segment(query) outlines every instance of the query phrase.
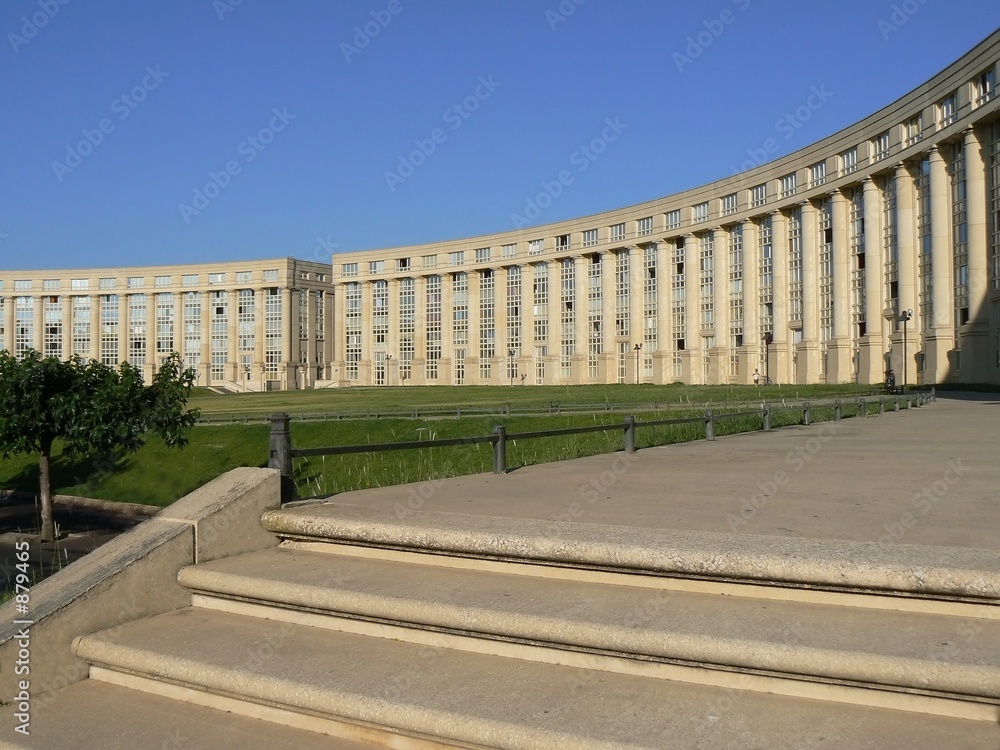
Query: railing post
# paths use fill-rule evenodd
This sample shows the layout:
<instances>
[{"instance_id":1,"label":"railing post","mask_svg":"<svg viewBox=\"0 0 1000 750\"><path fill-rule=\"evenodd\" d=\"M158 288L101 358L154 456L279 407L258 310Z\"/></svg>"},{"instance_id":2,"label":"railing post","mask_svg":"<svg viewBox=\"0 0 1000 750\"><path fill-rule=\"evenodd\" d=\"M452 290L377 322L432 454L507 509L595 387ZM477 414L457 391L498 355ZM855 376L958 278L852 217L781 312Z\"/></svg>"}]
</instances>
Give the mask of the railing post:
<instances>
[{"instance_id":1,"label":"railing post","mask_svg":"<svg viewBox=\"0 0 1000 750\"><path fill-rule=\"evenodd\" d=\"M493 474L506 474L507 470L506 457L506 428L502 425L496 425L493 431L496 438L493 444Z\"/></svg>"},{"instance_id":2,"label":"railing post","mask_svg":"<svg viewBox=\"0 0 1000 750\"><path fill-rule=\"evenodd\" d=\"M765 405L763 412L763 431L771 431L772 427L771 420L771 409L770 405Z\"/></svg>"},{"instance_id":3,"label":"railing post","mask_svg":"<svg viewBox=\"0 0 1000 750\"><path fill-rule=\"evenodd\" d=\"M894 399L894 411L899 411L900 409L899 398L897 397L895 398Z\"/></svg>"},{"instance_id":4,"label":"railing post","mask_svg":"<svg viewBox=\"0 0 1000 750\"><path fill-rule=\"evenodd\" d=\"M715 430L714 415L712 410L707 410L705 414L705 440L714 441L716 437Z\"/></svg>"},{"instance_id":5,"label":"railing post","mask_svg":"<svg viewBox=\"0 0 1000 750\"><path fill-rule=\"evenodd\" d=\"M936 402L936 387L932 387L931 392L931 400L932 402Z\"/></svg>"},{"instance_id":6,"label":"railing post","mask_svg":"<svg viewBox=\"0 0 1000 750\"><path fill-rule=\"evenodd\" d=\"M811 424L811 411L809 402L804 402L803 407L803 425L807 426Z\"/></svg>"},{"instance_id":7,"label":"railing post","mask_svg":"<svg viewBox=\"0 0 1000 750\"><path fill-rule=\"evenodd\" d=\"M841 399L835 399L834 412L834 421L841 421L842 417L842 408Z\"/></svg>"},{"instance_id":8,"label":"railing post","mask_svg":"<svg viewBox=\"0 0 1000 750\"><path fill-rule=\"evenodd\" d=\"M885 411L884 398L880 397L878 402L879 404L879 415L884 414Z\"/></svg>"},{"instance_id":9,"label":"railing post","mask_svg":"<svg viewBox=\"0 0 1000 750\"><path fill-rule=\"evenodd\" d=\"M290 416L286 413L277 413L270 416L271 424L268 467L279 470L280 474L280 502L288 502L294 499L296 494L292 466L292 451L290 433Z\"/></svg>"},{"instance_id":10,"label":"railing post","mask_svg":"<svg viewBox=\"0 0 1000 750\"><path fill-rule=\"evenodd\" d=\"M625 419L624 442L624 452L627 454L634 454L636 451L635 424L635 419L634 415L628 415Z\"/></svg>"},{"instance_id":11,"label":"railing post","mask_svg":"<svg viewBox=\"0 0 1000 750\"><path fill-rule=\"evenodd\" d=\"M867 401L862 398L858 398L858 413L860 417L865 417L867 412Z\"/></svg>"}]
</instances>

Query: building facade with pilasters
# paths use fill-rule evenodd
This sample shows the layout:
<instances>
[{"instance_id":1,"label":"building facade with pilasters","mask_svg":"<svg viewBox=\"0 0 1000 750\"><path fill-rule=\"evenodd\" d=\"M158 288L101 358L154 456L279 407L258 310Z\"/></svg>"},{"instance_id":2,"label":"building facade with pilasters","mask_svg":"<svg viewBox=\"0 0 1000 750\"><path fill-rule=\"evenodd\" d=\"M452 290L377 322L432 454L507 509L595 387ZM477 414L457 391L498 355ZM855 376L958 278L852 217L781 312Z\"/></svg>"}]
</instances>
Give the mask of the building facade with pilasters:
<instances>
[{"instance_id":1,"label":"building facade with pilasters","mask_svg":"<svg viewBox=\"0 0 1000 750\"><path fill-rule=\"evenodd\" d=\"M239 390L309 388L330 382L333 345L333 303L329 265L284 258L275 260L229 263L54 271L0 271L0 347L19 357L29 348L64 360L74 355L116 366L125 360L139 369L148 384L159 365L172 352L181 352L185 363L197 372L197 384Z\"/></svg>"},{"instance_id":2,"label":"building facade with pilasters","mask_svg":"<svg viewBox=\"0 0 1000 750\"><path fill-rule=\"evenodd\" d=\"M337 329L333 377L338 385L685 382L695 384L751 383L755 371L777 383L878 383L891 368L900 383L1000 383L1000 103L996 93L1000 32L995 33L932 80L866 119L793 154L723 180L662 199L585 218L456 241L336 255L333 268Z\"/></svg>"}]
</instances>

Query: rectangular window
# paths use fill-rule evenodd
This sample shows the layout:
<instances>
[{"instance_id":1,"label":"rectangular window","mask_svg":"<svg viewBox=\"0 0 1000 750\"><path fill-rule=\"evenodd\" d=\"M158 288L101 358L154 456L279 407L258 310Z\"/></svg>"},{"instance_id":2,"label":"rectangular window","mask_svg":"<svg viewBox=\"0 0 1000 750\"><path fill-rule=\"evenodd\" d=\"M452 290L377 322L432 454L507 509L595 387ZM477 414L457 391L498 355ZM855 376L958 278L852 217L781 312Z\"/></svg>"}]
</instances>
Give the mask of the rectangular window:
<instances>
[{"instance_id":1,"label":"rectangular window","mask_svg":"<svg viewBox=\"0 0 1000 750\"><path fill-rule=\"evenodd\" d=\"M610 226L610 237L612 242L620 241L624 240L626 235L625 230L625 223L618 223Z\"/></svg>"},{"instance_id":2,"label":"rectangular window","mask_svg":"<svg viewBox=\"0 0 1000 750\"><path fill-rule=\"evenodd\" d=\"M55 357L59 359L63 358L62 344L63 338L63 311L61 299L56 296L43 297L43 345L42 354L46 357Z\"/></svg>"},{"instance_id":3,"label":"rectangular window","mask_svg":"<svg viewBox=\"0 0 1000 750\"><path fill-rule=\"evenodd\" d=\"M913 145L920 141L922 137L922 132L921 115L917 115L908 120L904 126L903 139L904 147L908 147Z\"/></svg>"},{"instance_id":4,"label":"rectangular window","mask_svg":"<svg viewBox=\"0 0 1000 750\"><path fill-rule=\"evenodd\" d=\"M843 176L851 174L855 172L857 168L857 150L855 147L841 153L839 157L840 165L840 175Z\"/></svg>"},{"instance_id":5,"label":"rectangular window","mask_svg":"<svg viewBox=\"0 0 1000 750\"><path fill-rule=\"evenodd\" d=\"M198 274L184 274L181 278L182 286L198 286Z\"/></svg>"},{"instance_id":6,"label":"rectangular window","mask_svg":"<svg viewBox=\"0 0 1000 750\"><path fill-rule=\"evenodd\" d=\"M396 260L396 267L397 271L409 271L411 268L411 258L408 257L404 258L400 258Z\"/></svg>"},{"instance_id":7,"label":"rectangular window","mask_svg":"<svg viewBox=\"0 0 1000 750\"><path fill-rule=\"evenodd\" d=\"M954 123L956 118L956 98L954 94L941 100L936 107L937 111L938 129L942 129Z\"/></svg>"},{"instance_id":8,"label":"rectangular window","mask_svg":"<svg viewBox=\"0 0 1000 750\"><path fill-rule=\"evenodd\" d=\"M788 310L790 322L802 324L803 315L803 252L801 214L801 210L797 208L789 215L788 224L788 262L789 266L788 275L789 305Z\"/></svg>"},{"instance_id":9,"label":"rectangular window","mask_svg":"<svg viewBox=\"0 0 1000 750\"><path fill-rule=\"evenodd\" d=\"M43 290L48 291L52 291L60 289L60 279L47 279L43 281Z\"/></svg>"},{"instance_id":10,"label":"rectangular window","mask_svg":"<svg viewBox=\"0 0 1000 750\"><path fill-rule=\"evenodd\" d=\"M71 280L71 290L81 291L89 289L89 279L83 279L77 278Z\"/></svg>"},{"instance_id":11,"label":"rectangular window","mask_svg":"<svg viewBox=\"0 0 1000 750\"><path fill-rule=\"evenodd\" d=\"M665 215L665 224L667 229L676 229L680 227L681 223L681 213L679 209L668 211Z\"/></svg>"},{"instance_id":12,"label":"rectangular window","mask_svg":"<svg viewBox=\"0 0 1000 750\"><path fill-rule=\"evenodd\" d=\"M34 312L34 299L30 297L14 297L15 314L14 356L19 360L23 359L24 355L28 349L34 348L34 331L36 323Z\"/></svg>"},{"instance_id":13,"label":"rectangular window","mask_svg":"<svg viewBox=\"0 0 1000 750\"><path fill-rule=\"evenodd\" d=\"M758 207L767 204L767 185L765 183L751 188L750 203L751 207Z\"/></svg>"},{"instance_id":14,"label":"rectangular window","mask_svg":"<svg viewBox=\"0 0 1000 750\"><path fill-rule=\"evenodd\" d=\"M426 255L422 257L422 267L425 269L433 269L437 267L438 256L435 254L431 255Z\"/></svg>"},{"instance_id":15,"label":"rectangular window","mask_svg":"<svg viewBox=\"0 0 1000 750\"><path fill-rule=\"evenodd\" d=\"M465 346L468 342L469 327L468 325L469 309L468 286L468 273L457 273L452 276L453 297L452 316L452 327L453 343L457 346Z\"/></svg>"},{"instance_id":16,"label":"rectangular window","mask_svg":"<svg viewBox=\"0 0 1000 750\"><path fill-rule=\"evenodd\" d=\"M120 363L119 354L119 297L115 295L101 295L100 299L101 303L100 310L101 319L100 342L100 353L102 363L115 368Z\"/></svg>"},{"instance_id":17,"label":"rectangular window","mask_svg":"<svg viewBox=\"0 0 1000 750\"><path fill-rule=\"evenodd\" d=\"M517 363L515 358L521 350L522 343L521 334L522 329L521 280L521 268L516 266L507 269L507 287L506 291L507 317L506 343L507 367L507 377L511 385L517 376Z\"/></svg>"},{"instance_id":18,"label":"rectangular window","mask_svg":"<svg viewBox=\"0 0 1000 750\"><path fill-rule=\"evenodd\" d=\"M490 261L491 257L491 248L486 247L484 248L479 248L475 250L475 263L485 263Z\"/></svg>"},{"instance_id":19,"label":"rectangular window","mask_svg":"<svg viewBox=\"0 0 1000 750\"><path fill-rule=\"evenodd\" d=\"M433 275L426 278L426 300L425 315L426 339L425 379L430 381L438 379L439 369L439 361L442 357L442 331L443 327L442 308L442 277L438 275Z\"/></svg>"},{"instance_id":20,"label":"rectangular window","mask_svg":"<svg viewBox=\"0 0 1000 750\"><path fill-rule=\"evenodd\" d=\"M873 138L870 143L871 155L871 162L881 161L889 156L889 131L886 131Z\"/></svg>"},{"instance_id":21,"label":"rectangular window","mask_svg":"<svg viewBox=\"0 0 1000 750\"><path fill-rule=\"evenodd\" d=\"M281 290L277 288L269 288L264 291L264 372L273 380L277 376L281 359L284 334L284 327L282 319L282 311ZM265 281L268 280L265 272ZM277 275L277 271L273 272Z\"/></svg>"},{"instance_id":22,"label":"rectangular window","mask_svg":"<svg viewBox=\"0 0 1000 750\"><path fill-rule=\"evenodd\" d=\"M116 278L101 278L99 281L99 288L105 290L112 289L116 288Z\"/></svg>"},{"instance_id":23,"label":"rectangular window","mask_svg":"<svg viewBox=\"0 0 1000 750\"><path fill-rule=\"evenodd\" d=\"M381 280L375 282L372 286L372 318L371 325L373 348L381 350L385 350L389 328L389 304L388 281Z\"/></svg>"},{"instance_id":24,"label":"rectangular window","mask_svg":"<svg viewBox=\"0 0 1000 750\"><path fill-rule=\"evenodd\" d=\"M576 307L576 283L574 262L572 258L564 258L559 262L560 278L560 353L560 377L567 379L572 378L572 358L576 351L575 344L575 324L577 312Z\"/></svg>"},{"instance_id":25,"label":"rectangular window","mask_svg":"<svg viewBox=\"0 0 1000 750\"><path fill-rule=\"evenodd\" d=\"M795 173L791 173L782 177L780 181L781 198L787 198L795 195L797 187L797 177Z\"/></svg>"},{"instance_id":26,"label":"rectangular window","mask_svg":"<svg viewBox=\"0 0 1000 750\"><path fill-rule=\"evenodd\" d=\"M737 209L737 193L733 193L722 197L722 215L724 216L736 213Z\"/></svg>"},{"instance_id":27,"label":"rectangular window","mask_svg":"<svg viewBox=\"0 0 1000 750\"><path fill-rule=\"evenodd\" d=\"M528 249L529 255L535 255L543 253L543 247L544 239L535 239L529 241L529 247Z\"/></svg>"},{"instance_id":28,"label":"rectangular window","mask_svg":"<svg viewBox=\"0 0 1000 750\"><path fill-rule=\"evenodd\" d=\"M544 262L531 266L533 274L533 336L537 351L537 345L545 344L548 339L548 332L549 319L548 315L549 287L548 265Z\"/></svg>"},{"instance_id":29,"label":"rectangular window","mask_svg":"<svg viewBox=\"0 0 1000 750\"><path fill-rule=\"evenodd\" d=\"M562 251L566 251L570 250L571 245L570 240L570 234L565 234L563 235L559 235L555 238L556 250L557 252Z\"/></svg>"},{"instance_id":30,"label":"rectangular window","mask_svg":"<svg viewBox=\"0 0 1000 750\"><path fill-rule=\"evenodd\" d=\"M766 341L768 336L773 336L774 325L773 310L773 233L771 217L767 217L758 224L758 252L759 264L757 269L758 277L758 311L759 316L757 336L758 340ZM754 331L744 331L744 339L747 334L754 335ZM765 369L768 364L763 362ZM792 215L797 215L797 209ZM747 301L752 304L753 300Z\"/></svg>"},{"instance_id":31,"label":"rectangular window","mask_svg":"<svg viewBox=\"0 0 1000 750\"><path fill-rule=\"evenodd\" d=\"M154 287L159 288L163 288L171 286L172 282L172 277L160 275L154 277Z\"/></svg>"},{"instance_id":32,"label":"rectangular window","mask_svg":"<svg viewBox=\"0 0 1000 750\"><path fill-rule=\"evenodd\" d=\"M994 97L995 91L995 75L992 67L979 75L975 82L974 99L974 106L979 107L989 102Z\"/></svg>"},{"instance_id":33,"label":"rectangular window","mask_svg":"<svg viewBox=\"0 0 1000 750\"><path fill-rule=\"evenodd\" d=\"M267 282L277 282L279 279L279 271L276 269L270 269L262 272L262 281Z\"/></svg>"},{"instance_id":34,"label":"rectangular window","mask_svg":"<svg viewBox=\"0 0 1000 750\"><path fill-rule=\"evenodd\" d=\"M355 263L346 263L342 264L342 277L355 277L359 275L359 267L358 263L354 262Z\"/></svg>"},{"instance_id":35,"label":"rectangular window","mask_svg":"<svg viewBox=\"0 0 1000 750\"><path fill-rule=\"evenodd\" d=\"M653 230L653 217L646 217L638 220L638 236L646 236L652 234Z\"/></svg>"},{"instance_id":36,"label":"rectangular window","mask_svg":"<svg viewBox=\"0 0 1000 750\"><path fill-rule=\"evenodd\" d=\"M517 247L516 243L511 243L509 244L504 244L501 249L502 258L507 259L516 257L517 251Z\"/></svg>"},{"instance_id":37,"label":"rectangular window","mask_svg":"<svg viewBox=\"0 0 1000 750\"><path fill-rule=\"evenodd\" d=\"M362 285L357 282L350 282L344 285L345 310L344 327L345 353L345 379L354 381L359 379L359 365L362 354ZM432 323L428 317L428 328Z\"/></svg>"},{"instance_id":38,"label":"rectangular window","mask_svg":"<svg viewBox=\"0 0 1000 750\"><path fill-rule=\"evenodd\" d=\"M707 201L693 206L693 212L694 222L697 223L707 221L709 217L709 205Z\"/></svg>"},{"instance_id":39,"label":"rectangular window","mask_svg":"<svg viewBox=\"0 0 1000 750\"><path fill-rule=\"evenodd\" d=\"M602 255L596 254L590 256L587 281L588 321L588 378L595 379L599 377L600 369L600 355L603 350L604 332L603 308Z\"/></svg>"},{"instance_id":40,"label":"rectangular window","mask_svg":"<svg viewBox=\"0 0 1000 750\"><path fill-rule=\"evenodd\" d=\"M701 314L700 325L701 331L714 331L715 325L714 288L715 284L714 261L714 234L710 232L701 235L698 239L699 243L700 287L700 310Z\"/></svg>"},{"instance_id":41,"label":"rectangular window","mask_svg":"<svg viewBox=\"0 0 1000 750\"><path fill-rule=\"evenodd\" d=\"M449 255L449 265L452 267L458 267L464 265L465 260L464 257L464 251L459 251L455 252L451 252Z\"/></svg>"},{"instance_id":42,"label":"rectangular window","mask_svg":"<svg viewBox=\"0 0 1000 750\"><path fill-rule=\"evenodd\" d=\"M127 277L126 284L127 289L139 289L144 287L144 277Z\"/></svg>"},{"instance_id":43,"label":"rectangular window","mask_svg":"<svg viewBox=\"0 0 1000 750\"><path fill-rule=\"evenodd\" d=\"M30 291L32 287L32 280L14 280L14 291Z\"/></svg>"},{"instance_id":44,"label":"rectangular window","mask_svg":"<svg viewBox=\"0 0 1000 750\"><path fill-rule=\"evenodd\" d=\"M589 247L594 246L598 244L598 229L590 229L583 232L583 247Z\"/></svg>"},{"instance_id":45,"label":"rectangular window","mask_svg":"<svg viewBox=\"0 0 1000 750\"><path fill-rule=\"evenodd\" d=\"M492 360L496 355L495 304L495 277L492 269L486 269L478 274L479 279L479 377L484 382L488 382L492 375Z\"/></svg>"},{"instance_id":46,"label":"rectangular window","mask_svg":"<svg viewBox=\"0 0 1000 750\"><path fill-rule=\"evenodd\" d=\"M201 360L201 331L202 309L200 295L196 292L188 292L183 295L183 353L185 367L197 367Z\"/></svg>"},{"instance_id":47,"label":"rectangular window","mask_svg":"<svg viewBox=\"0 0 1000 750\"><path fill-rule=\"evenodd\" d=\"M156 350L158 355L166 356L177 350L175 340L174 295L170 293L160 293L155 295Z\"/></svg>"},{"instance_id":48,"label":"rectangular window","mask_svg":"<svg viewBox=\"0 0 1000 750\"><path fill-rule=\"evenodd\" d=\"M809 187L814 188L825 184L826 180L826 162L825 161L814 164L810 168L810 180Z\"/></svg>"},{"instance_id":49,"label":"rectangular window","mask_svg":"<svg viewBox=\"0 0 1000 750\"><path fill-rule=\"evenodd\" d=\"M385 268L385 264L384 260L377 260L373 261L369 261L368 268L368 274L379 274L384 273Z\"/></svg>"},{"instance_id":50,"label":"rectangular window","mask_svg":"<svg viewBox=\"0 0 1000 750\"><path fill-rule=\"evenodd\" d=\"M72 308L73 354L86 358L90 358L92 346L92 326L91 317L92 311L91 298L87 296L72 297Z\"/></svg>"},{"instance_id":51,"label":"rectangular window","mask_svg":"<svg viewBox=\"0 0 1000 750\"><path fill-rule=\"evenodd\" d=\"M739 375L739 357L738 348L744 345L744 332L743 328L744 310L743 275L743 238L742 225L736 225L730 232L728 273L729 295L729 374L731 378Z\"/></svg>"},{"instance_id":52,"label":"rectangular window","mask_svg":"<svg viewBox=\"0 0 1000 750\"><path fill-rule=\"evenodd\" d=\"M141 368L146 364L147 342L147 298L145 294L135 294L127 296L129 308L128 331L128 360L135 368Z\"/></svg>"},{"instance_id":53,"label":"rectangular window","mask_svg":"<svg viewBox=\"0 0 1000 750\"><path fill-rule=\"evenodd\" d=\"M416 296L416 281L412 278L400 279L398 294L398 308L399 312L398 335L399 350L398 357L398 376L401 385L412 378L412 363L415 356Z\"/></svg>"}]
</instances>

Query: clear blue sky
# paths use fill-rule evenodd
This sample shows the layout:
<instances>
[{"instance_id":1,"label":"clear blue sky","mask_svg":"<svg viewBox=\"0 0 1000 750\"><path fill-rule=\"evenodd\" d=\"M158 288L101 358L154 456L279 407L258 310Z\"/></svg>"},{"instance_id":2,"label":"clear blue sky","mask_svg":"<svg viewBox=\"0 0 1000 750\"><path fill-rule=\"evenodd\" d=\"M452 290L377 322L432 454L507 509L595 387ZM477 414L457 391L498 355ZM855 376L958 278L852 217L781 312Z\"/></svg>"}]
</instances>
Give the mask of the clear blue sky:
<instances>
[{"instance_id":1,"label":"clear blue sky","mask_svg":"<svg viewBox=\"0 0 1000 750\"><path fill-rule=\"evenodd\" d=\"M5 0L0 11L0 145L0 269L52 268L233 260L282 256L327 260L326 243L347 251L457 238L513 228L512 216L564 169L574 180L533 223L544 223L638 203L729 175L771 136L777 138L783 156L875 111L929 78L1000 26L1000 4L993 0L941 0L806 2L799 0L715 0L704 2L637 0L240 0ZM806 102L813 86L830 95L799 127L778 129L778 120ZM574 151L607 131L608 119L625 126L592 160ZM435 150L411 171L399 168L418 141ZM208 202L194 202L214 174L223 188L208 187Z\"/></svg>"}]
</instances>

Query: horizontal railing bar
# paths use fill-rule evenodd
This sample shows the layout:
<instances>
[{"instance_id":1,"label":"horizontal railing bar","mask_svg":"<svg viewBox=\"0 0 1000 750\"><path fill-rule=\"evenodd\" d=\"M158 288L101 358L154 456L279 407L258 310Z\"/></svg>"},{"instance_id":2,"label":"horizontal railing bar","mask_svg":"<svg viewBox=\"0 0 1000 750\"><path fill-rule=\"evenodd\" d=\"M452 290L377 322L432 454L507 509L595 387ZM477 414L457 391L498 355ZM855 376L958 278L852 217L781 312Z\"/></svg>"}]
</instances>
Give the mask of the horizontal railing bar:
<instances>
[{"instance_id":1,"label":"horizontal railing bar","mask_svg":"<svg viewBox=\"0 0 1000 750\"><path fill-rule=\"evenodd\" d=\"M478 436L444 439L363 445L294 449L291 452L292 457L301 457L355 453L390 451L432 447L443 447L492 442L497 439L494 435L488 436Z\"/></svg>"},{"instance_id":2,"label":"horizontal railing bar","mask_svg":"<svg viewBox=\"0 0 1000 750\"><path fill-rule=\"evenodd\" d=\"M564 428L542 431L536 431L520 433L506 433L507 440L538 438L559 436L604 431L619 429L624 430L626 425L623 423L611 423L613 424L597 425L581 427Z\"/></svg>"}]
</instances>

